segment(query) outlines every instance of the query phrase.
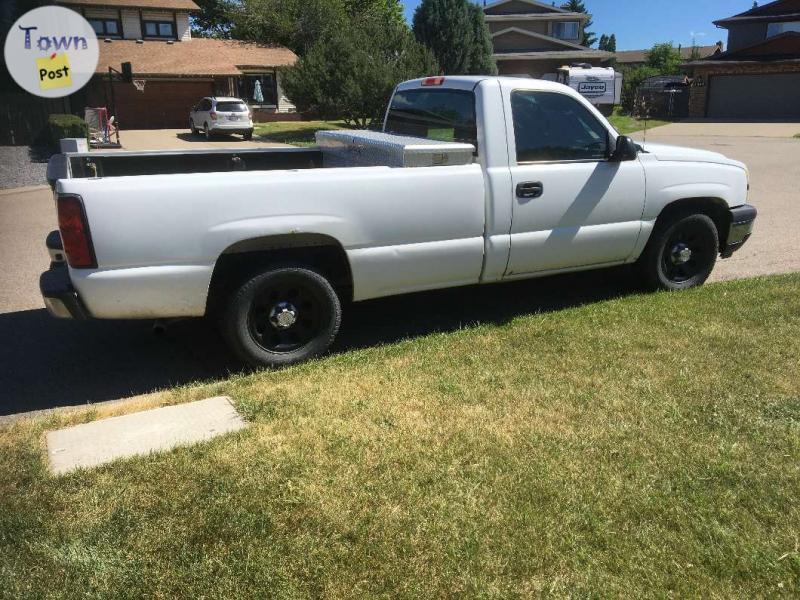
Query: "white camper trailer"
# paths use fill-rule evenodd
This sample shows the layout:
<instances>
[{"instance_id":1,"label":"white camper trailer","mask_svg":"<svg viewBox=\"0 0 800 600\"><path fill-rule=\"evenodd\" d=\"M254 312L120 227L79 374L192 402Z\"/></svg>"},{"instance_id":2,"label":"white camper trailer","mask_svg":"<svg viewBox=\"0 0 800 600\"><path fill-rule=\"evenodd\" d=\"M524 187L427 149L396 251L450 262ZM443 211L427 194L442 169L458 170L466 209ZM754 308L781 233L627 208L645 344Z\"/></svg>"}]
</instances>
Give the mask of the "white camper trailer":
<instances>
[{"instance_id":1,"label":"white camper trailer","mask_svg":"<svg viewBox=\"0 0 800 600\"><path fill-rule=\"evenodd\" d=\"M610 114L614 105L620 104L622 88L622 74L617 72L611 67L596 67L586 64L577 64L570 66L564 66L557 70L556 81L576 90L599 109L605 113Z\"/></svg>"}]
</instances>

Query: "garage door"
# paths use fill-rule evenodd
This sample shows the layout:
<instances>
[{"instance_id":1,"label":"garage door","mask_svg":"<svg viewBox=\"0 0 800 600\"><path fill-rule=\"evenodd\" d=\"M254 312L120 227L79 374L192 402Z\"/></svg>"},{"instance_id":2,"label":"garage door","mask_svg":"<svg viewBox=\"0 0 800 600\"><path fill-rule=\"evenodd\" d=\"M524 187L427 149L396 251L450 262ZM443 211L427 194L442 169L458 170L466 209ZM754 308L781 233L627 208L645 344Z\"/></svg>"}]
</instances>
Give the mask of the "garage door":
<instances>
[{"instance_id":1,"label":"garage door","mask_svg":"<svg viewBox=\"0 0 800 600\"><path fill-rule=\"evenodd\" d=\"M169 81L147 80L143 93L137 91L132 84L119 83L115 84L115 90L118 118L122 127L126 129L182 128L188 127L188 117L191 107L203 97L213 95L213 81Z\"/></svg>"},{"instance_id":2,"label":"garage door","mask_svg":"<svg viewBox=\"0 0 800 600\"><path fill-rule=\"evenodd\" d=\"M717 75L710 78L708 116L714 118L771 119L800 119L800 73L784 74L742 75Z\"/></svg>"}]
</instances>

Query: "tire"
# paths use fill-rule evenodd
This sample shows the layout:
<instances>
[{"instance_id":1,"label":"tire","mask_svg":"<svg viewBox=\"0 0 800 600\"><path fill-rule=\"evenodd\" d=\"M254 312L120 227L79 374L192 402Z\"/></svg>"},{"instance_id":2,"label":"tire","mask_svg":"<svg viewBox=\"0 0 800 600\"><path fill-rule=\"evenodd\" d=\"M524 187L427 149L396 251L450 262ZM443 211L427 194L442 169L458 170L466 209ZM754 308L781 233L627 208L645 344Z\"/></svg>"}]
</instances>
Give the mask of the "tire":
<instances>
[{"instance_id":1,"label":"tire","mask_svg":"<svg viewBox=\"0 0 800 600\"><path fill-rule=\"evenodd\" d=\"M242 137L243 137L243 140L248 141L252 139L253 135L253 131L251 130L252 131L245 132Z\"/></svg>"},{"instance_id":2,"label":"tire","mask_svg":"<svg viewBox=\"0 0 800 600\"><path fill-rule=\"evenodd\" d=\"M211 140L212 136L207 123L205 123L204 126L203 131L204 129L204 135L206 140Z\"/></svg>"},{"instance_id":3,"label":"tire","mask_svg":"<svg viewBox=\"0 0 800 600\"><path fill-rule=\"evenodd\" d=\"M676 291L700 286L707 280L714 268L719 251L719 240L716 226L710 217L704 214L683 214L657 226L639 263L644 281L649 289Z\"/></svg>"},{"instance_id":4,"label":"tire","mask_svg":"<svg viewBox=\"0 0 800 600\"><path fill-rule=\"evenodd\" d=\"M196 136L198 133L198 131L194 124L193 120L190 119L189 127L190 129L191 135Z\"/></svg>"},{"instance_id":5,"label":"tire","mask_svg":"<svg viewBox=\"0 0 800 600\"><path fill-rule=\"evenodd\" d=\"M326 352L337 334L341 320L341 305L337 294L329 282L317 272L305 268L287 267L268 271L255 276L247 281L231 294L221 314L221 332L228 345L241 360L253 366L278 367L302 362Z\"/></svg>"}]
</instances>

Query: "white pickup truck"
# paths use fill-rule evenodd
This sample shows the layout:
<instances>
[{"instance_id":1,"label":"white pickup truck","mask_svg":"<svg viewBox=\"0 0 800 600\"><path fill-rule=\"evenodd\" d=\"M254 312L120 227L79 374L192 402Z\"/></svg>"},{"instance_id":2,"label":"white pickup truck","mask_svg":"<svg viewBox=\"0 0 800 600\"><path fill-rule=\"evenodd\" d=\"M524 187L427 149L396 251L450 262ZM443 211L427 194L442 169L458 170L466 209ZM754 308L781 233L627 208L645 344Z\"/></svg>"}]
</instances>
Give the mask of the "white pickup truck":
<instances>
[{"instance_id":1,"label":"white pickup truck","mask_svg":"<svg viewBox=\"0 0 800 600\"><path fill-rule=\"evenodd\" d=\"M48 168L55 191L60 231L47 238L54 262L39 282L47 308L56 317L115 319L215 316L230 347L245 361L255 365L285 366L325 352L338 332L343 302L456 286L486 284L635 262L648 287L675 291L703 284L720 256L729 257L751 234L757 210L746 204L749 184L746 165L713 152L650 144L639 145L621 134L585 99L567 86L539 80L495 77L437 77L404 82L396 88L385 116L384 132L471 143L476 150L471 164L392 168L387 166L326 168L319 148L56 155Z\"/></svg>"}]
</instances>

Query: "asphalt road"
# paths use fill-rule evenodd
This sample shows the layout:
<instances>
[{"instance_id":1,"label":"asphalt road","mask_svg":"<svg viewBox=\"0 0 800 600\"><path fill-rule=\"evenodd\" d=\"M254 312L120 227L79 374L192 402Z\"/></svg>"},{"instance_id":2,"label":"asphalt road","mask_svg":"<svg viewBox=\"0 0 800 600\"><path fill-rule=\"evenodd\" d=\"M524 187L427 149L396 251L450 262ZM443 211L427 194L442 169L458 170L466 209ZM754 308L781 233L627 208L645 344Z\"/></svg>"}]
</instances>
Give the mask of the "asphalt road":
<instances>
[{"instance_id":1,"label":"asphalt road","mask_svg":"<svg viewBox=\"0 0 800 600\"><path fill-rule=\"evenodd\" d=\"M176 322L163 335L154 335L150 321L115 321L77 322L56 320L47 315L38 292L38 274L49 265L43 237L56 226L50 189L43 187L0 191L0 340L0 415L104 401L128 397L187 382L224 378L241 367L225 351L215 329L202 319ZM501 323L520 315L604 299L633 291L624 271L610 270L494 286L442 291L363 303L348 307L335 351L378 344L437 331L448 331L478 322ZM715 150L748 163L751 171L751 199L760 212L754 237L734 258L719 263L713 278L717 280L800 270L800 232L800 141L785 137L687 135L670 131L674 125L649 132L648 140Z\"/></svg>"}]
</instances>

